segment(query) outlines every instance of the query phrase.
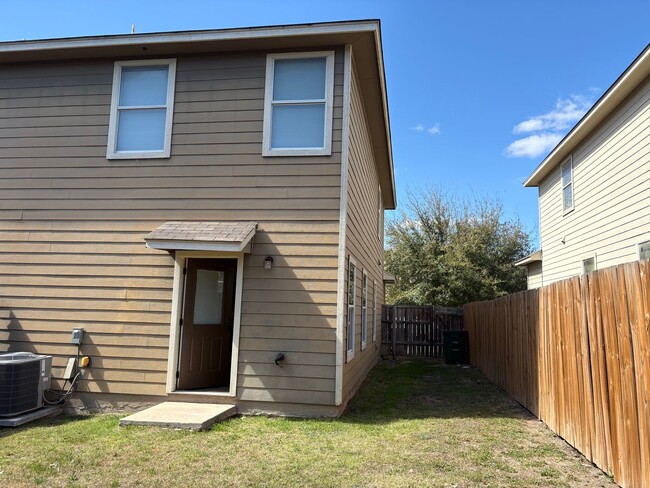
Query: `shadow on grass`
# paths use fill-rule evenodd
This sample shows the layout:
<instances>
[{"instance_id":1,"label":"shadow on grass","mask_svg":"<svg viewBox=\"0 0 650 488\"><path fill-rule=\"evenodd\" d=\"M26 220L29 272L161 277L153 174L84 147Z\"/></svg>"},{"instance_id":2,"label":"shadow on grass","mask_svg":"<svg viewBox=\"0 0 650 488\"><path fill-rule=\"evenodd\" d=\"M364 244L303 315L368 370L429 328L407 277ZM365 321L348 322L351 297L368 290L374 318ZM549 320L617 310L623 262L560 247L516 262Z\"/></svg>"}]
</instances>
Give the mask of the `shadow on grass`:
<instances>
[{"instance_id":1,"label":"shadow on grass","mask_svg":"<svg viewBox=\"0 0 650 488\"><path fill-rule=\"evenodd\" d=\"M38 428L39 429L55 428L63 426L73 427L93 418L89 415L72 416L63 414L58 416L44 419L40 419L15 427L0 427L0 440L9 437L14 434L17 434L26 430Z\"/></svg>"},{"instance_id":2,"label":"shadow on grass","mask_svg":"<svg viewBox=\"0 0 650 488\"><path fill-rule=\"evenodd\" d=\"M440 418L510 418L533 419L533 415L525 409L500 388L485 378L477 369L470 366L446 365L442 360L404 359L397 361L382 361L374 368L341 418L342 422L378 424L407 419Z\"/></svg>"},{"instance_id":3,"label":"shadow on grass","mask_svg":"<svg viewBox=\"0 0 650 488\"><path fill-rule=\"evenodd\" d=\"M413 359L404 359L396 361L383 360L373 369L349 404L343 416L338 419L322 420L354 424L385 424L401 420L435 418L445 419L460 418L505 418L534 419L535 417L497 386L485 378L477 369L470 366L447 365L441 360ZM0 428L0 440L26 429L63 427L68 428L91 419L96 416L62 416L41 420L15 428ZM286 418L290 422L300 422L305 420L298 418Z\"/></svg>"}]
</instances>

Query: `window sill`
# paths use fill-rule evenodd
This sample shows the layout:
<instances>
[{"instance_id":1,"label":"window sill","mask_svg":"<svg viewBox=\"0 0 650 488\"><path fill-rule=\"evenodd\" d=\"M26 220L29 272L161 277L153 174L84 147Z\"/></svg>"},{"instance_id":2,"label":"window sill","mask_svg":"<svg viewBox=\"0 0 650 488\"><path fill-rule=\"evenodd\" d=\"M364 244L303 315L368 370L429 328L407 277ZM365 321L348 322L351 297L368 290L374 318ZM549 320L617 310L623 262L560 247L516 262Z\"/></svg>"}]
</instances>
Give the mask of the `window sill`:
<instances>
[{"instance_id":1,"label":"window sill","mask_svg":"<svg viewBox=\"0 0 650 488\"><path fill-rule=\"evenodd\" d=\"M332 153L331 148L315 149L305 149L297 148L295 149L264 149L262 155L262 156L266 157L289 156L331 156Z\"/></svg>"},{"instance_id":2,"label":"window sill","mask_svg":"<svg viewBox=\"0 0 650 488\"><path fill-rule=\"evenodd\" d=\"M367 346L366 342L362 342L361 345L361 350L363 351L366 347Z\"/></svg>"},{"instance_id":3,"label":"window sill","mask_svg":"<svg viewBox=\"0 0 650 488\"><path fill-rule=\"evenodd\" d=\"M571 207L571 208L564 210L563 215L564 216L565 216L573 212L574 211L574 207Z\"/></svg>"},{"instance_id":4,"label":"window sill","mask_svg":"<svg viewBox=\"0 0 650 488\"><path fill-rule=\"evenodd\" d=\"M355 354L354 352L348 351L347 354L346 362L349 362L354 358Z\"/></svg>"},{"instance_id":5,"label":"window sill","mask_svg":"<svg viewBox=\"0 0 650 488\"><path fill-rule=\"evenodd\" d=\"M164 151L150 152L119 152L111 153L106 156L108 160L140 159L170 159L170 154Z\"/></svg>"}]
</instances>

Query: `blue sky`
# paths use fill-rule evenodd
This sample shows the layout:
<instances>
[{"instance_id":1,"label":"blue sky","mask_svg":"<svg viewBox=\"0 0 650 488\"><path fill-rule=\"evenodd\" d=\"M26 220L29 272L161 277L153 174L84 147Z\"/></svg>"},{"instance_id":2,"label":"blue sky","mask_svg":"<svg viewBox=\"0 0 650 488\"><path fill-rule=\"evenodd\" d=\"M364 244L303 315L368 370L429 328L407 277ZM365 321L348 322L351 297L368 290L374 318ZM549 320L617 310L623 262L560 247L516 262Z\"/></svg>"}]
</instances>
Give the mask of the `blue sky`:
<instances>
[{"instance_id":1,"label":"blue sky","mask_svg":"<svg viewBox=\"0 0 650 488\"><path fill-rule=\"evenodd\" d=\"M24 1L3 2L0 24L0 40L8 40L127 33L134 22L137 32L201 29L375 18L381 19L390 110L398 200L405 201L405 191L435 184L461 194L496 195L503 200L508 216L519 216L529 230L537 230L537 190L523 188L521 184L554 144L563 135L645 47L650 40L650 2L632 0L546 1L387 1L328 0L324 1L155 1Z\"/></svg>"}]
</instances>

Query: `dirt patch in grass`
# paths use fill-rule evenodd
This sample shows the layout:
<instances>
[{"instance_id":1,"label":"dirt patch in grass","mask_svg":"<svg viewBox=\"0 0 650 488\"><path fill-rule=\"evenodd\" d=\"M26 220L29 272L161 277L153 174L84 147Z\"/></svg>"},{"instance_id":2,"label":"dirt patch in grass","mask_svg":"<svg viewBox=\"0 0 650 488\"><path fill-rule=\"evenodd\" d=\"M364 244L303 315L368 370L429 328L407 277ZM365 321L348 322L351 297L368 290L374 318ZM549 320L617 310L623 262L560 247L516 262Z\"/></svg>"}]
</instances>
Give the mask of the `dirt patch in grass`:
<instances>
[{"instance_id":1,"label":"dirt patch in grass","mask_svg":"<svg viewBox=\"0 0 650 488\"><path fill-rule=\"evenodd\" d=\"M210 432L191 432L138 427L119 428L117 416L70 417L43 421L13 430L0 430L0 486L241 486L282 487L291 486L448 487L527 486L616 487L604 474L473 368L449 366L436 362L415 360L383 363L376 367L342 418L336 420L253 417L236 418L215 426Z\"/></svg>"}]
</instances>

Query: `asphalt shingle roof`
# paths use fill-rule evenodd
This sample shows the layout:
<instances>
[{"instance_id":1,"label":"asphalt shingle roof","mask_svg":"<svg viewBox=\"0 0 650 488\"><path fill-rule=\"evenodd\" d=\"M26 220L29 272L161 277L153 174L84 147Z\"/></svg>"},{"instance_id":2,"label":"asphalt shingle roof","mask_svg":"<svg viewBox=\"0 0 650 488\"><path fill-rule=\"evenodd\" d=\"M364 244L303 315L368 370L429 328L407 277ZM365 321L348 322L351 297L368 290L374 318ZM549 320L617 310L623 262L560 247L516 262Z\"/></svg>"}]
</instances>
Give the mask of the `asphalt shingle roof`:
<instances>
[{"instance_id":1,"label":"asphalt shingle roof","mask_svg":"<svg viewBox=\"0 0 650 488\"><path fill-rule=\"evenodd\" d=\"M246 241L255 231L257 226L257 222L206 222L184 221L174 221L165 223L144 237L145 241L188 241L209 242L240 243Z\"/></svg>"}]
</instances>

